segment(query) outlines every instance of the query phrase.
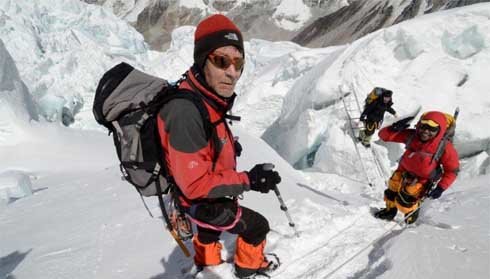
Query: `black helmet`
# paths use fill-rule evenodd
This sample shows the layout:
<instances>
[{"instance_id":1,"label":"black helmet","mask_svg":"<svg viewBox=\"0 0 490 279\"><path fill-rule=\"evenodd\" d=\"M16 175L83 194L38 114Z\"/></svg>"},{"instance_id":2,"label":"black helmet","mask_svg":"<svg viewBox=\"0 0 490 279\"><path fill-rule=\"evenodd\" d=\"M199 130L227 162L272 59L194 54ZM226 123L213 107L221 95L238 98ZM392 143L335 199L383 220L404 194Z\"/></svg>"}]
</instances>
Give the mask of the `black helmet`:
<instances>
[{"instance_id":1,"label":"black helmet","mask_svg":"<svg viewBox=\"0 0 490 279\"><path fill-rule=\"evenodd\" d=\"M392 97L393 92L392 91L387 89L383 89L383 91L382 96L385 97Z\"/></svg>"}]
</instances>

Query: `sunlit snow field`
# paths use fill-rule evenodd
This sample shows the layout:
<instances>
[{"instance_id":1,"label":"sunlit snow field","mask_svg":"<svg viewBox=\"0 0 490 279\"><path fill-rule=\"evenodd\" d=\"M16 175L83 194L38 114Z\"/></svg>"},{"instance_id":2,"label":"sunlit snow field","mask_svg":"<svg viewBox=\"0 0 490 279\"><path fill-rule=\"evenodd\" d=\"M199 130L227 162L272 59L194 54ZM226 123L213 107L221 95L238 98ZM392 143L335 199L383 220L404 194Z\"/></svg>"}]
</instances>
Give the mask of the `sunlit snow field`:
<instances>
[{"instance_id":1,"label":"sunlit snow field","mask_svg":"<svg viewBox=\"0 0 490 279\"><path fill-rule=\"evenodd\" d=\"M242 122L231 127L245 148L239 160L239 170L247 170L257 163L273 162L283 178L279 187L301 236L296 238L274 194L245 193L243 204L264 214L272 225L265 251L276 253L284 264L275 272L274 278L487 278L490 274L490 217L489 160L490 82L486 73L490 60L490 4L477 4L417 18L370 34L348 45L317 49L308 49L290 42L274 42L252 39L246 42L246 67L237 89L238 98L233 113L242 116ZM183 272L192 266L192 259L185 257L163 227L156 199L148 199L147 203L155 218L149 217L136 191L122 180L112 142L106 131L97 125L92 115L93 96L98 80L107 69L123 60L146 72L175 81L192 63L194 26L175 29L170 49L164 53L150 51L140 35L130 26L102 8L70 0L57 1L35 1L36 6L24 1L1 1L0 10L0 278L184 278ZM394 107L401 116L419 109L452 112L458 105L461 110L454 143L462 159L462 170L456 183L438 200L424 202L418 224L407 228L372 218L371 207L382 207L384 184L404 148L400 145L382 143L375 137L372 148L382 167L381 174L371 171L376 167L373 161L365 162L370 179L366 177L351 137L342 95L349 106L358 112L356 97L361 106L365 95L376 85L394 90ZM204 271L199 278L232 278L232 265L226 263ZM232 260L235 236L223 234L223 259ZM396 120L387 115L384 126Z\"/></svg>"}]
</instances>

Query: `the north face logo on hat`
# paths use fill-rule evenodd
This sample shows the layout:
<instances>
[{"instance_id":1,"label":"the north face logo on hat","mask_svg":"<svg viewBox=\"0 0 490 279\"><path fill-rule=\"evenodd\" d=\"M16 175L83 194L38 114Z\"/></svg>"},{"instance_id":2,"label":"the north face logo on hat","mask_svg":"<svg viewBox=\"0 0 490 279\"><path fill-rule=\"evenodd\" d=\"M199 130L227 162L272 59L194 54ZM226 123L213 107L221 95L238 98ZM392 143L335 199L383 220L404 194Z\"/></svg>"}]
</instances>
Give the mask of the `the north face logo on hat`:
<instances>
[{"instance_id":1,"label":"the north face logo on hat","mask_svg":"<svg viewBox=\"0 0 490 279\"><path fill-rule=\"evenodd\" d=\"M224 37L230 40L232 40L239 41L238 36L234 33L229 33L224 36Z\"/></svg>"}]
</instances>

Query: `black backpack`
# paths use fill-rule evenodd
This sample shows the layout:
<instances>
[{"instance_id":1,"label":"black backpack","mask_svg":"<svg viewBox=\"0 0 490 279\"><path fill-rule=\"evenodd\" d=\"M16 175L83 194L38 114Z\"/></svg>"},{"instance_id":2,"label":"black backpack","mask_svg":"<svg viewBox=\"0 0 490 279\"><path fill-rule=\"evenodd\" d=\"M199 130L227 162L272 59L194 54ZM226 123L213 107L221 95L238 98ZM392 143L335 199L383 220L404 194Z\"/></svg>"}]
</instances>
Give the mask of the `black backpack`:
<instances>
[{"instance_id":1,"label":"black backpack","mask_svg":"<svg viewBox=\"0 0 490 279\"><path fill-rule=\"evenodd\" d=\"M157 127L157 116L163 105L175 98L183 98L191 100L198 109L206 126L211 127L209 118L209 114L204 105L202 98L191 92L187 93L179 92L165 80L144 73L123 62L115 66L104 74L97 87L93 107L93 113L97 122L106 127L113 136L115 147L120 163L120 168L124 179L133 185L142 196L159 196L168 192L171 179L168 175ZM211 135L210 128L206 128L207 135Z\"/></svg>"}]
</instances>

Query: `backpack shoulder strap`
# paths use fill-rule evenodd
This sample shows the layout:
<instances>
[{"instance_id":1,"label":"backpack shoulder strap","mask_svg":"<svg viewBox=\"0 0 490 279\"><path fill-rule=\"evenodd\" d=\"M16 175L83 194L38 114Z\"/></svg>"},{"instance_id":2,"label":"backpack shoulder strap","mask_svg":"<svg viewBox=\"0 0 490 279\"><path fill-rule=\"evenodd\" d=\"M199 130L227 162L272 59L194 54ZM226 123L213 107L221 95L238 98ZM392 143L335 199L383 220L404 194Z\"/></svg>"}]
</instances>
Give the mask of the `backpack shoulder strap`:
<instances>
[{"instance_id":1,"label":"backpack shoulder strap","mask_svg":"<svg viewBox=\"0 0 490 279\"><path fill-rule=\"evenodd\" d=\"M450 121L449 126L445 132L445 133L435 152L432 160L437 162L439 163L440 158L441 158L445 151L447 143L452 140L452 138L454 135L456 122L459 114L459 108L458 106L455 110L454 114L452 116L447 114L445 114L446 119L451 118Z\"/></svg>"},{"instance_id":2,"label":"backpack shoulder strap","mask_svg":"<svg viewBox=\"0 0 490 279\"><path fill-rule=\"evenodd\" d=\"M183 89L171 88L172 91L167 93L163 99L166 100L162 103L168 102L173 99L186 99L190 101L195 105L199 112L203 120L203 124L207 140L211 142L214 152L212 157L213 167L212 169L214 170L219 153L219 151L217 147L219 143L219 139L216 130L216 126L224 120L221 119L213 123L210 118L209 112L205 106L203 98L194 92L190 90Z\"/></svg>"},{"instance_id":3,"label":"backpack shoulder strap","mask_svg":"<svg viewBox=\"0 0 490 279\"><path fill-rule=\"evenodd\" d=\"M206 137L209 141L213 133L214 126L210 118L209 112L205 106L203 98L197 94L192 91L184 89L173 89L176 91L169 94L169 101L172 99L185 99L191 101L195 105L198 110L200 115L203 120L203 124L205 129Z\"/></svg>"},{"instance_id":4,"label":"backpack shoulder strap","mask_svg":"<svg viewBox=\"0 0 490 279\"><path fill-rule=\"evenodd\" d=\"M448 144L448 138L446 137L444 137L439 144L436 151L433 156L432 160L438 162L439 164L439 161L444 153L446 148L447 142Z\"/></svg>"}]
</instances>

